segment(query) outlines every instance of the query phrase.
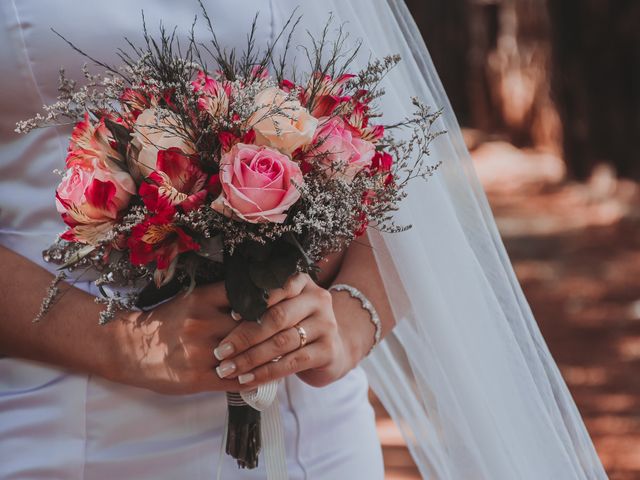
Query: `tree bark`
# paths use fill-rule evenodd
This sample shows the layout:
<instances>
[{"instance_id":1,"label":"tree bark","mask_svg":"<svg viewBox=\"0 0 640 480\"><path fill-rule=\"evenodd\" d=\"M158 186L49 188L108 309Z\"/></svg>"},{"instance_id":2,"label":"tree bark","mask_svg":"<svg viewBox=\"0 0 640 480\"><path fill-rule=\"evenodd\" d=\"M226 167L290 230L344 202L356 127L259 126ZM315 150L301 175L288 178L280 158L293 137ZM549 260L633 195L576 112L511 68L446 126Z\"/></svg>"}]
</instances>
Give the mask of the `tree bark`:
<instances>
[{"instance_id":1,"label":"tree bark","mask_svg":"<svg viewBox=\"0 0 640 480\"><path fill-rule=\"evenodd\" d=\"M564 132L564 155L570 174L579 179L587 179L596 163L608 163L614 166L620 176L640 179L640 157L636 143L640 135L640 4L635 0L588 0L547 0L552 24L553 54L552 84L555 101L561 116Z\"/></svg>"},{"instance_id":2,"label":"tree bark","mask_svg":"<svg viewBox=\"0 0 640 480\"><path fill-rule=\"evenodd\" d=\"M405 0L424 38L437 71L444 85L459 121L463 124L468 124L470 120L470 110L468 90L468 57L470 53L467 0Z\"/></svg>"}]
</instances>

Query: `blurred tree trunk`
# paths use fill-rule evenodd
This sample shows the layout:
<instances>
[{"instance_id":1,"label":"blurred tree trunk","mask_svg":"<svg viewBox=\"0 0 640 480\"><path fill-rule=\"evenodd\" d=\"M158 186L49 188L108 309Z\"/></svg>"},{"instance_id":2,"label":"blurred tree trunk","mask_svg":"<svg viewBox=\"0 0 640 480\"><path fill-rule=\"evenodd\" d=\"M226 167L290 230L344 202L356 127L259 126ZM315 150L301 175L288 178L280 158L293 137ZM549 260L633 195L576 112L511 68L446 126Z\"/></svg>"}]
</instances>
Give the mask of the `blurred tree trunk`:
<instances>
[{"instance_id":1,"label":"blurred tree trunk","mask_svg":"<svg viewBox=\"0 0 640 480\"><path fill-rule=\"evenodd\" d=\"M433 60L461 124L490 133L500 133L517 145L555 145L559 143L557 115L550 99L548 77L550 50L548 39L549 26L544 0L406 0L430 50Z\"/></svg>"},{"instance_id":2,"label":"blurred tree trunk","mask_svg":"<svg viewBox=\"0 0 640 480\"><path fill-rule=\"evenodd\" d=\"M461 124L469 124L471 114L469 102L468 87L468 69L470 49L467 0L437 0L433 1L415 0L407 0L406 2L424 38L440 77L446 89L454 110Z\"/></svg>"},{"instance_id":3,"label":"blurred tree trunk","mask_svg":"<svg viewBox=\"0 0 640 480\"><path fill-rule=\"evenodd\" d=\"M564 148L565 158L571 174L580 179L587 178L595 165L602 162L612 164L620 175L640 179L640 156L636 143L640 137L640 3L636 0L548 0L552 28L553 48L553 83L555 100L564 126Z\"/></svg>"},{"instance_id":4,"label":"blurred tree trunk","mask_svg":"<svg viewBox=\"0 0 640 480\"><path fill-rule=\"evenodd\" d=\"M607 163L614 166L619 175L640 179L640 155L635 143L640 137L640 0L406 0L425 39L437 69L461 123L491 135L497 134L518 146L542 146L563 153L570 177L586 180L597 163Z\"/></svg>"}]
</instances>

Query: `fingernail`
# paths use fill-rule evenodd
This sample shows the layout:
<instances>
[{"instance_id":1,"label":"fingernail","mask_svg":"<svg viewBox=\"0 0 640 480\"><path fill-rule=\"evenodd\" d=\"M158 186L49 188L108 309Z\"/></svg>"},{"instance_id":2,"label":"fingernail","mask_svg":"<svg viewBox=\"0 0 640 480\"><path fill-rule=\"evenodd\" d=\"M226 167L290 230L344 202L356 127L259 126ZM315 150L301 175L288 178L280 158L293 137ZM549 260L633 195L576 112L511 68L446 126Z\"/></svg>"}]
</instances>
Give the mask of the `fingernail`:
<instances>
[{"instance_id":1,"label":"fingernail","mask_svg":"<svg viewBox=\"0 0 640 480\"><path fill-rule=\"evenodd\" d=\"M220 378L225 378L236 370L236 366L234 362L230 361L225 361L220 364L220 365L216 367L216 372Z\"/></svg>"},{"instance_id":2,"label":"fingernail","mask_svg":"<svg viewBox=\"0 0 640 480\"><path fill-rule=\"evenodd\" d=\"M237 377L240 384L245 384L251 382L255 379L255 375L252 373L246 373L248 374L243 374Z\"/></svg>"},{"instance_id":3,"label":"fingernail","mask_svg":"<svg viewBox=\"0 0 640 480\"><path fill-rule=\"evenodd\" d=\"M234 349L233 345L229 343L223 343L218 346L218 347L214 349L214 355L217 360L223 360L223 359L228 357L229 356L233 353Z\"/></svg>"},{"instance_id":4,"label":"fingernail","mask_svg":"<svg viewBox=\"0 0 640 480\"><path fill-rule=\"evenodd\" d=\"M238 321L242 320L242 319L241 315L236 312L233 309L231 312L231 316L233 320L238 322Z\"/></svg>"}]
</instances>

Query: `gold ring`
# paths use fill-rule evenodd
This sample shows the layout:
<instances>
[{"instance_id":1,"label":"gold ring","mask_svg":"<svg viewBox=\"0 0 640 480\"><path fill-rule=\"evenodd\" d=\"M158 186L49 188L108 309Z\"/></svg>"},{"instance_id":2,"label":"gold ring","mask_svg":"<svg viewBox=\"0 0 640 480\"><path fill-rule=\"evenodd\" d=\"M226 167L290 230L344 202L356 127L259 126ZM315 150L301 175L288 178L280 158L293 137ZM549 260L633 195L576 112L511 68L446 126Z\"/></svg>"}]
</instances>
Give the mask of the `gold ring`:
<instances>
[{"instance_id":1,"label":"gold ring","mask_svg":"<svg viewBox=\"0 0 640 480\"><path fill-rule=\"evenodd\" d=\"M300 344L298 348L303 348L306 344L308 339L307 334L305 330L302 326L298 325L294 325L296 326L294 327L297 331L300 338Z\"/></svg>"}]
</instances>

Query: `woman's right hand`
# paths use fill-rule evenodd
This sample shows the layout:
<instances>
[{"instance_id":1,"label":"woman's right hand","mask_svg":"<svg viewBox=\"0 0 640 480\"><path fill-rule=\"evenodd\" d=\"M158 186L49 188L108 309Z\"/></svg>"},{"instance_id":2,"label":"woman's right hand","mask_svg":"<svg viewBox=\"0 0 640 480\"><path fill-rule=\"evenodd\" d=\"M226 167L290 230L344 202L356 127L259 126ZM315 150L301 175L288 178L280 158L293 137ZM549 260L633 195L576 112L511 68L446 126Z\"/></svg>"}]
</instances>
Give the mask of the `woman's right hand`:
<instances>
[{"instance_id":1,"label":"woman's right hand","mask_svg":"<svg viewBox=\"0 0 640 480\"><path fill-rule=\"evenodd\" d=\"M231 310L223 282L195 288L189 295L181 294L148 312L130 312L109 324L108 328L114 328L113 343L111 347L113 360L102 375L110 380L152 390L164 394L187 394L208 391L240 391L238 380L221 379L215 372L215 368L220 362L215 358L213 350L239 324L231 318ZM305 284L303 275L295 275L280 289L272 290L269 294L268 307L300 294Z\"/></svg>"},{"instance_id":2,"label":"woman's right hand","mask_svg":"<svg viewBox=\"0 0 640 480\"><path fill-rule=\"evenodd\" d=\"M219 363L213 355L214 348L237 324L231 317L224 282L196 287L190 294L181 294L148 312L128 312L109 324L108 328L113 328L112 362L102 376L114 381L152 390L164 394L187 394L205 391L238 391L237 381L220 379L215 372L215 366Z\"/></svg>"}]
</instances>

